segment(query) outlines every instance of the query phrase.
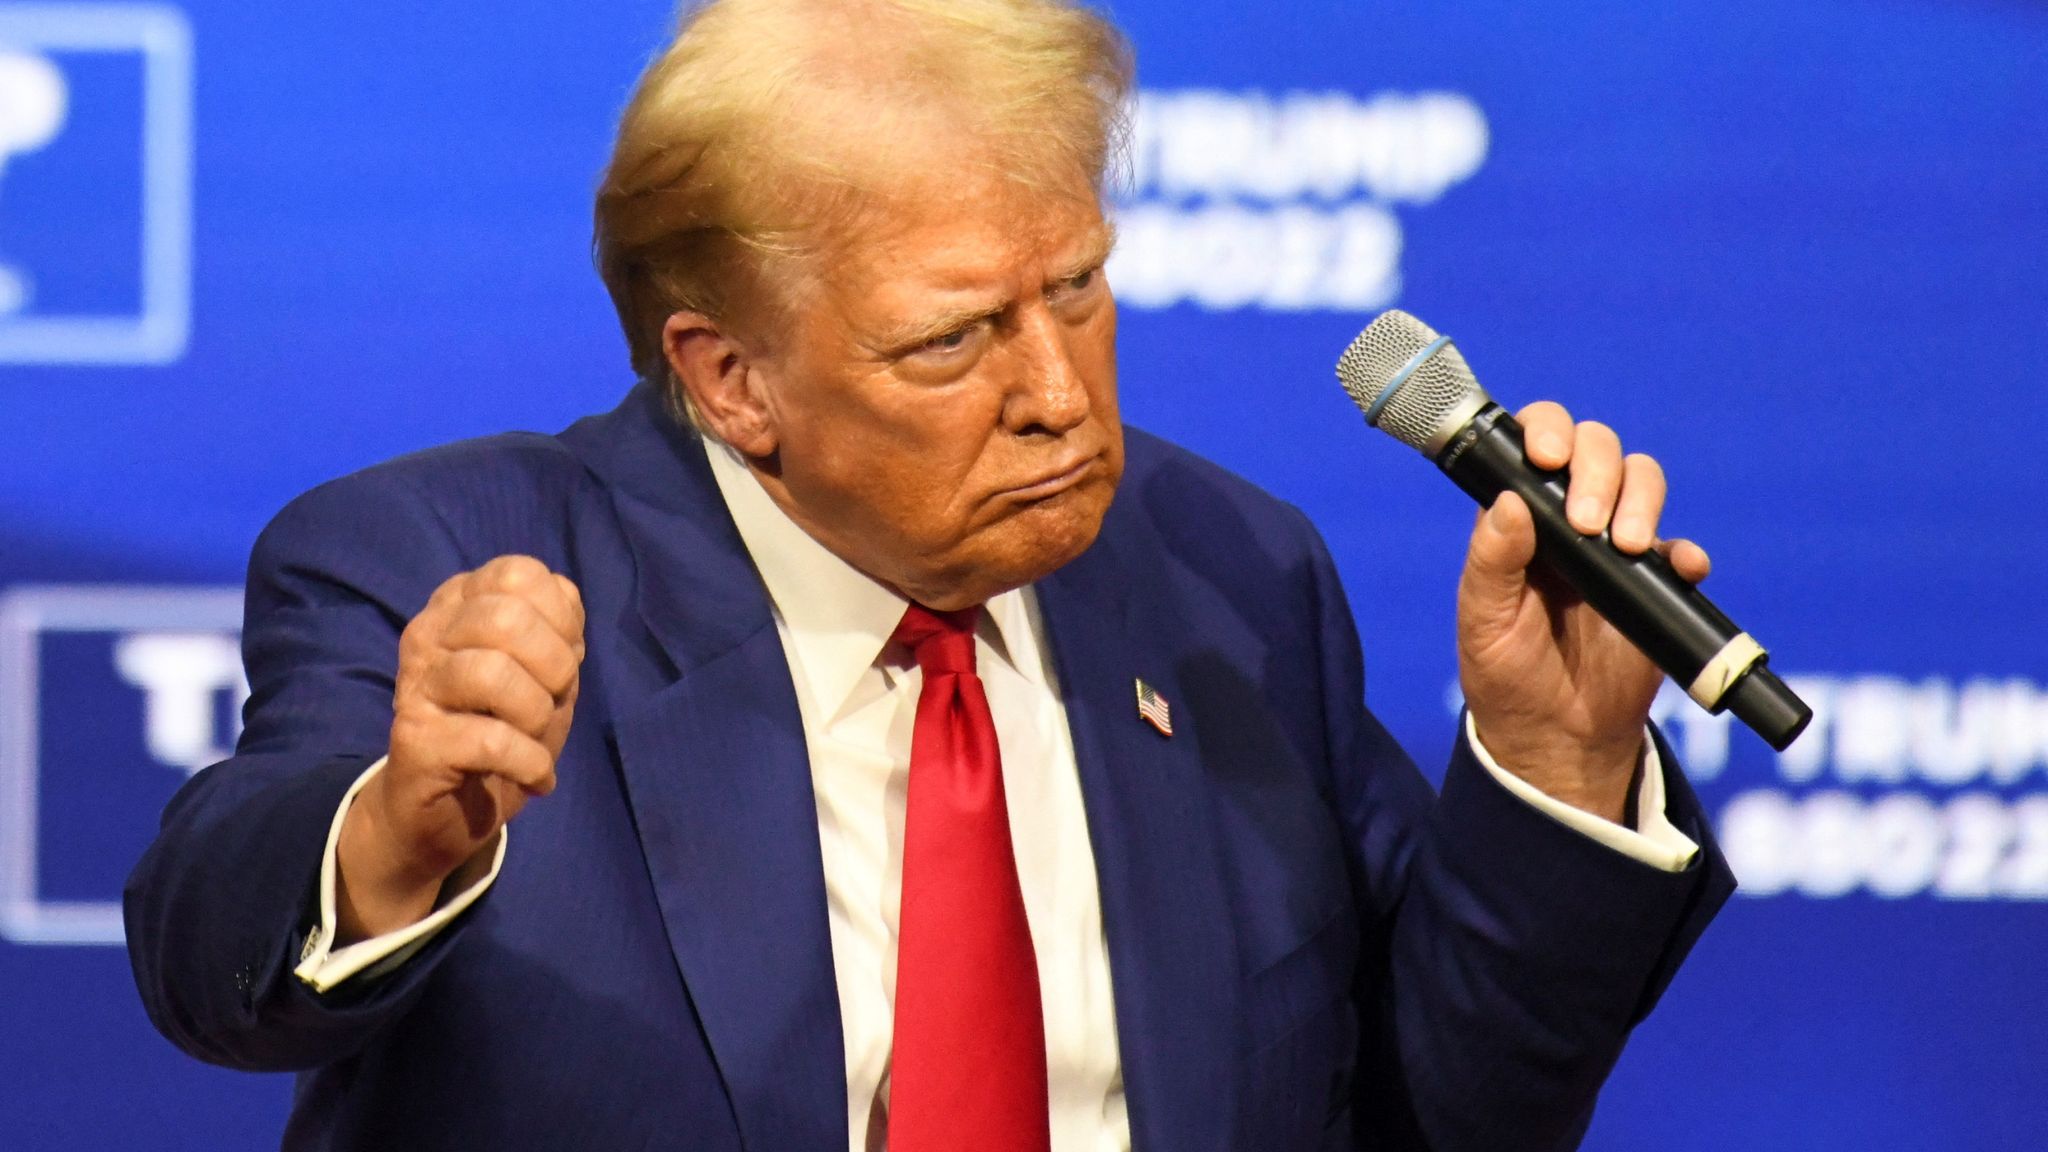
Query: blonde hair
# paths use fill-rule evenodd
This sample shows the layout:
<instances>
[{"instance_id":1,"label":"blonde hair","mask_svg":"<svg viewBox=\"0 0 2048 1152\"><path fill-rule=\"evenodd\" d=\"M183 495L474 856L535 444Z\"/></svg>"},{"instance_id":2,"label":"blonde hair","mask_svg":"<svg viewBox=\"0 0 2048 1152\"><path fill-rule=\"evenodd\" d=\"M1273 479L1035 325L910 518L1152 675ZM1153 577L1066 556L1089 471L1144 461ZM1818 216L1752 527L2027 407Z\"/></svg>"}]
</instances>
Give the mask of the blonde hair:
<instances>
[{"instance_id":1,"label":"blonde hair","mask_svg":"<svg viewBox=\"0 0 2048 1152\"><path fill-rule=\"evenodd\" d=\"M612 157L596 199L594 255L623 327L635 371L647 379L669 378L661 330L672 312L691 309L728 323L772 319L792 302L794 264L820 251L859 210L927 179L958 185L960 162L992 166L1000 176L1036 188L1073 188L1077 179L1098 196L1121 139L1133 73L1123 35L1094 11L1064 0L712 0L685 12L676 36L643 73L622 116ZM963 139L973 142L971 159L938 150Z\"/></svg>"}]
</instances>

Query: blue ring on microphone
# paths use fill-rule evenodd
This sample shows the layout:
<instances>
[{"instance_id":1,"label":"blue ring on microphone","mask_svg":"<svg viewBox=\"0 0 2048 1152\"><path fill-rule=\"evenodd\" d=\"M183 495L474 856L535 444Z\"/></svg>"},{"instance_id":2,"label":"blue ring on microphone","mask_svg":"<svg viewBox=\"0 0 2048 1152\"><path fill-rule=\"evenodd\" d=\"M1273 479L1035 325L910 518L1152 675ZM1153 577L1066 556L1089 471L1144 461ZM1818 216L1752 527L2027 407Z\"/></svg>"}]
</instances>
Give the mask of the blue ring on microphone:
<instances>
[{"instance_id":1,"label":"blue ring on microphone","mask_svg":"<svg viewBox=\"0 0 2048 1152\"><path fill-rule=\"evenodd\" d=\"M1424 363L1442 348L1451 342L1450 337L1440 335L1410 358L1380 391L1365 413L1368 423L1377 426L1378 417L1397 389Z\"/></svg>"}]
</instances>

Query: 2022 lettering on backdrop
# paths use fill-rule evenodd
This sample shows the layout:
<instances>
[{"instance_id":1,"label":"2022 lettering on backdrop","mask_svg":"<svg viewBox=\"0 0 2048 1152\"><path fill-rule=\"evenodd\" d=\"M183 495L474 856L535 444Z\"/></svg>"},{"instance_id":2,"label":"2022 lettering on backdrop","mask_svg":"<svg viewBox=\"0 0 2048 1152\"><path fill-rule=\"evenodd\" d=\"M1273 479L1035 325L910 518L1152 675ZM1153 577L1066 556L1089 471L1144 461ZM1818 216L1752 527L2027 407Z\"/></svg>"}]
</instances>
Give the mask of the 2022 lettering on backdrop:
<instances>
[{"instance_id":1,"label":"2022 lettering on backdrop","mask_svg":"<svg viewBox=\"0 0 2048 1152\"><path fill-rule=\"evenodd\" d=\"M1669 690L1658 710L1744 885L1616 1070L1586 1146L1617 1151L2048 1148L2040 1091L2048 1017L2048 861L2048 477L2017 435L2048 390L2048 149L2048 9L2020 0L1818 0L1794 5L1378 2L1257 5L1123 0L1112 9L1138 45L1141 81L1110 277L1120 299L1125 418L1211 456L1306 509L1331 542L1363 631L1371 702L1423 765L1442 764L1456 711L1451 594L1471 507L1425 463L1365 427L1331 378L1331 361L1376 310L1397 304L1450 335L1503 404L1555 396L1666 463L1674 496L1667 524L1714 553L1713 597L1764 641L1816 720L1784 754ZM666 0L499 11L387 3L317 6L0 2L0 1036L0 1148L229 1148L274 1145L290 1084L196 1066L149 1031L120 950L119 887L168 796L237 735L239 580L255 532L298 491L397 453L508 427L551 429L614 403L631 382L609 304L589 263L589 199L627 86L674 16Z\"/></svg>"}]
</instances>

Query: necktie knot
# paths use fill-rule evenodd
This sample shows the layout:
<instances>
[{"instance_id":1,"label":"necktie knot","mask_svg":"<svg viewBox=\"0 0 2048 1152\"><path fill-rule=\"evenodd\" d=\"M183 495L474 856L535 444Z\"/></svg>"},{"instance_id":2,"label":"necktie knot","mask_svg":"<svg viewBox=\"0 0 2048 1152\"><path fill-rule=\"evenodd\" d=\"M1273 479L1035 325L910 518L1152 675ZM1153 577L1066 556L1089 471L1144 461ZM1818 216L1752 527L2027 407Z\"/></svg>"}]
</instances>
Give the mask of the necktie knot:
<instances>
[{"instance_id":1,"label":"necktie knot","mask_svg":"<svg viewBox=\"0 0 2048 1152\"><path fill-rule=\"evenodd\" d=\"M927 675L944 673L971 674L975 671L974 629L980 613L979 606L948 612L939 612L912 602L893 635L892 641L903 646Z\"/></svg>"}]
</instances>

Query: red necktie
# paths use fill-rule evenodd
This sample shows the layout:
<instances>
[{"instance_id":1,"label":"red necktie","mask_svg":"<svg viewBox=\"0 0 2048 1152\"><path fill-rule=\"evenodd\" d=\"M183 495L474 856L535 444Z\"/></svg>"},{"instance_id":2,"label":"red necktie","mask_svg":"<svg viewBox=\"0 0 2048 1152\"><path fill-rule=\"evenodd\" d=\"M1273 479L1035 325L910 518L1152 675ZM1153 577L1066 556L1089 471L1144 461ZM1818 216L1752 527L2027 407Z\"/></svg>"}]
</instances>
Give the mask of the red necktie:
<instances>
[{"instance_id":1,"label":"red necktie","mask_svg":"<svg viewBox=\"0 0 2048 1152\"><path fill-rule=\"evenodd\" d=\"M894 635L922 668L907 791L888 1132L889 1152L1049 1152L1047 1067L1038 976L1009 831L998 743L983 685L975 671L974 627L980 608L940 614L913 603Z\"/></svg>"}]
</instances>

